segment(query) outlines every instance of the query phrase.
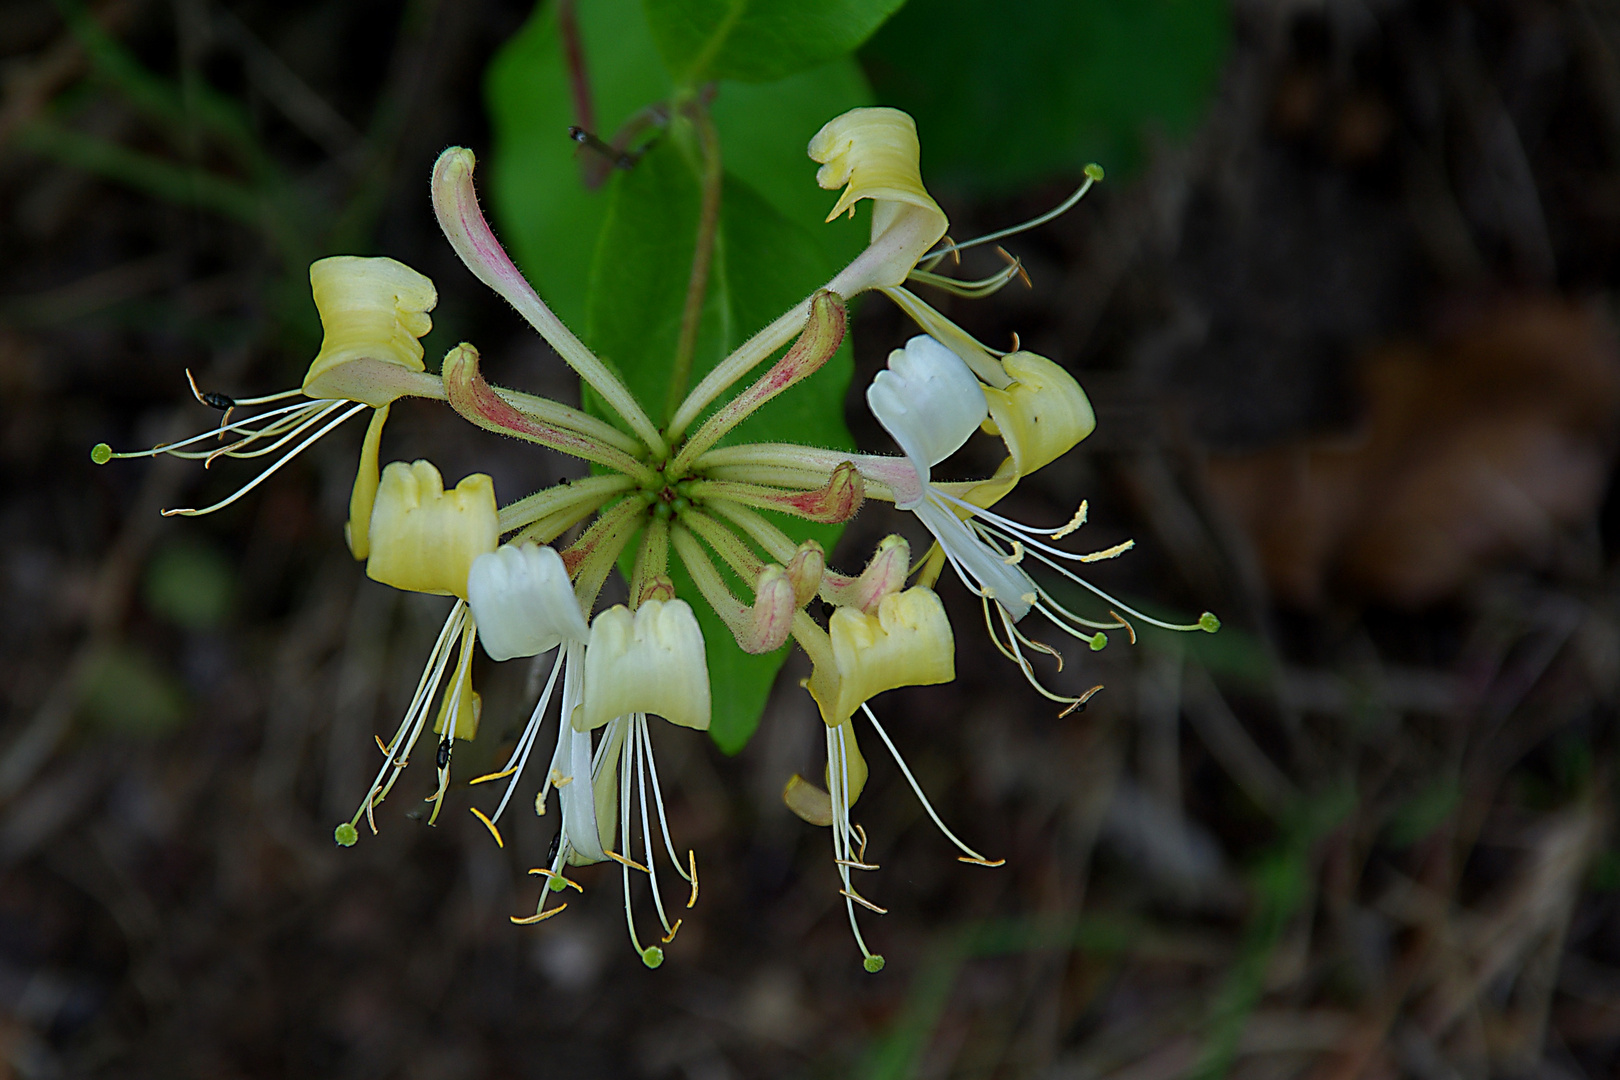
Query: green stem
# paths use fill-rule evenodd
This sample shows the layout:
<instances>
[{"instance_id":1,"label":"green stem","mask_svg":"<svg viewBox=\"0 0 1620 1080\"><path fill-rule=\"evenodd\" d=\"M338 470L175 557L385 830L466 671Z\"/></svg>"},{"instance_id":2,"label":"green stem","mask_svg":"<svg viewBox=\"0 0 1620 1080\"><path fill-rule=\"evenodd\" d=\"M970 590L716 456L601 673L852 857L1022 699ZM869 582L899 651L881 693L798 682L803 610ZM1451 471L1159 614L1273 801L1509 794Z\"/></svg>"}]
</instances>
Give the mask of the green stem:
<instances>
[{"instance_id":1,"label":"green stem","mask_svg":"<svg viewBox=\"0 0 1620 1080\"><path fill-rule=\"evenodd\" d=\"M705 104L697 102L687 111L697 130L703 165L700 219L668 388L664 413L667 424L674 419L687 390L717 236L723 175L718 134Z\"/></svg>"}]
</instances>

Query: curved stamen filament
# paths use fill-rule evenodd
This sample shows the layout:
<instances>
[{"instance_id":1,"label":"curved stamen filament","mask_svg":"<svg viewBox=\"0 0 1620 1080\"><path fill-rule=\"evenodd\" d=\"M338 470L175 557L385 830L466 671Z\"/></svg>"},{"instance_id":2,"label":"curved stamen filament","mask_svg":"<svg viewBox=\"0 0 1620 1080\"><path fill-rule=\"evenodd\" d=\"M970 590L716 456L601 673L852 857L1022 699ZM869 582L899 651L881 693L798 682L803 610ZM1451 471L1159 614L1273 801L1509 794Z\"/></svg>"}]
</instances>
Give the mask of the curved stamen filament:
<instances>
[{"instance_id":1,"label":"curved stamen filament","mask_svg":"<svg viewBox=\"0 0 1620 1080\"><path fill-rule=\"evenodd\" d=\"M214 512L232 504L254 489L309 447L347 420L370 407L364 404L356 404L310 436L246 484L231 495L207 507L199 509L188 508L166 509L162 511L163 516L199 516Z\"/></svg>"},{"instance_id":2,"label":"curved stamen filament","mask_svg":"<svg viewBox=\"0 0 1620 1080\"><path fill-rule=\"evenodd\" d=\"M180 451L181 447L216 439L224 433L244 434L254 438L264 437L271 429L256 430L251 425L262 421L317 408L324 408L335 403L327 400L303 401L238 421L230 422L172 443L160 444L152 448L138 451L108 452L108 460L133 459L163 455L195 459L205 458L213 453L213 449L201 451Z\"/></svg>"},{"instance_id":3,"label":"curved stamen filament","mask_svg":"<svg viewBox=\"0 0 1620 1080\"><path fill-rule=\"evenodd\" d=\"M502 770L494 774L473 780L473 784L509 776L510 780L495 812L490 819L490 823L498 822L515 791L544 721L544 716L564 665L565 651L559 646L550 675L519 741Z\"/></svg>"},{"instance_id":4,"label":"curved stamen filament","mask_svg":"<svg viewBox=\"0 0 1620 1080\"><path fill-rule=\"evenodd\" d=\"M377 832L373 809L381 803L408 764L408 751L415 743L425 723L429 705L436 696L451 654L451 644L461 633L468 614L467 602L458 599L452 608L431 651L418 685L395 736L384 748L385 759L360 808L349 823L354 826L364 815L373 834Z\"/></svg>"},{"instance_id":5,"label":"curved stamen filament","mask_svg":"<svg viewBox=\"0 0 1620 1080\"><path fill-rule=\"evenodd\" d=\"M205 468L210 468L214 461L223 456L240 460L265 456L280 448L317 424L328 415L342 406L343 402L334 401L324 407L316 410L305 419L298 413L299 422L289 427L279 423L256 434L201 455ZM243 448L263 438L277 437L275 441L266 446L248 450ZM285 427L285 435L280 432ZM193 458L197 454L187 454Z\"/></svg>"},{"instance_id":6,"label":"curved stamen filament","mask_svg":"<svg viewBox=\"0 0 1620 1080\"><path fill-rule=\"evenodd\" d=\"M960 243L950 243L929 253L920 261L919 265L926 264L925 269L931 270L944 257L973 247L1003 239L1038 227L1064 214L1083 198L1102 175L1102 171L1097 165L1087 165L1086 170L1086 179L1079 188L1055 208L1027 221Z\"/></svg>"},{"instance_id":7,"label":"curved stamen filament","mask_svg":"<svg viewBox=\"0 0 1620 1080\"><path fill-rule=\"evenodd\" d=\"M960 840L942 821L884 729L868 706L863 702L861 709L889 750L899 768L933 822L952 843L978 864L990 866L1004 865L1005 860L989 860Z\"/></svg>"},{"instance_id":8,"label":"curved stamen filament","mask_svg":"<svg viewBox=\"0 0 1620 1080\"><path fill-rule=\"evenodd\" d=\"M845 898L847 915L855 940L863 955L863 961L869 971L879 970L883 965L883 958L869 949L859 928L853 905L858 902L880 914L885 913L884 909L860 896L854 888L849 872L850 864L864 862L864 834L859 838L860 852L858 856L851 851L854 834L849 822L849 797L848 758L843 736L843 729L827 727L827 735L829 795L833 812L832 833L835 862L842 885L839 893Z\"/></svg>"}]
</instances>

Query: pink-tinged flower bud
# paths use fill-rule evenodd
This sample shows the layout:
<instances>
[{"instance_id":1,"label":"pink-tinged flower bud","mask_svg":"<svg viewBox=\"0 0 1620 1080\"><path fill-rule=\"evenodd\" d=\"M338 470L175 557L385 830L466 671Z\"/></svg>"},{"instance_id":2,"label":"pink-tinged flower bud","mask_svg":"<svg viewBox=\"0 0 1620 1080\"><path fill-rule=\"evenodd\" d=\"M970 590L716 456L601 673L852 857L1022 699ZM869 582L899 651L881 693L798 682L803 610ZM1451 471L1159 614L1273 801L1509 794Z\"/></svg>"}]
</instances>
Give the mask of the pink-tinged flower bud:
<instances>
[{"instance_id":1,"label":"pink-tinged flower bud","mask_svg":"<svg viewBox=\"0 0 1620 1080\"><path fill-rule=\"evenodd\" d=\"M786 572L793 585L795 607L802 607L817 595L825 574L826 559L824 549L820 543L812 539L802 542L786 568Z\"/></svg>"},{"instance_id":2,"label":"pink-tinged flower bud","mask_svg":"<svg viewBox=\"0 0 1620 1080\"><path fill-rule=\"evenodd\" d=\"M875 614L881 601L904 586L910 567L910 550L908 542L899 535L891 534L881 541L875 554L861 574L856 579L828 573L823 580L823 590L828 601L840 607L849 607L868 615Z\"/></svg>"},{"instance_id":3,"label":"pink-tinged flower bud","mask_svg":"<svg viewBox=\"0 0 1620 1080\"><path fill-rule=\"evenodd\" d=\"M786 570L779 565L765 566L757 581L754 605L742 611L741 617L733 628L739 647L749 654L761 654L773 651L785 643L792 627L793 616L799 606L793 581Z\"/></svg>"}]
</instances>

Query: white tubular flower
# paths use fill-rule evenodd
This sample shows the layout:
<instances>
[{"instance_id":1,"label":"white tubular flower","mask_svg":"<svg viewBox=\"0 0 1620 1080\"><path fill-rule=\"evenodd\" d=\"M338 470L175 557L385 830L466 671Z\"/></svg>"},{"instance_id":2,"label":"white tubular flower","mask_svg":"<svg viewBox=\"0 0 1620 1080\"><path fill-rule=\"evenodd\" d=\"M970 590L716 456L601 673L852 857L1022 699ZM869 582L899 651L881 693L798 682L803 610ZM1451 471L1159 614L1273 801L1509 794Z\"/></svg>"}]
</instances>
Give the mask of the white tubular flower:
<instances>
[{"instance_id":1,"label":"white tubular flower","mask_svg":"<svg viewBox=\"0 0 1620 1080\"><path fill-rule=\"evenodd\" d=\"M865 396L873 415L897 442L916 470L921 485L918 491L896 501L899 509L913 509L924 498L932 468L958 450L989 416L986 400L974 375L955 354L930 336L918 335L909 340L904 349L892 351L886 369L877 373Z\"/></svg>"},{"instance_id":2,"label":"white tubular flower","mask_svg":"<svg viewBox=\"0 0 1620 1080\"><path fill-rule=\"evenodd\" d=\"M1107 643L1103 630L1122 627L1135 634L1119 610L1165 629L1214 631L1220 625L1208 612L1195 624L1179 626L1156 620L1116 600L1069 570L1065 563L1086 563L1114 557L1131 548L1131 541L1088 555L1071 553L1046 543L1074 532L1085 521L1084 503L1069 524L1053 529L1032 528L995 513L978 503L992 503L1007 492L1020 474L1016 470L987 484L975 485L960 496L930 481L930 469L959 447L987 415L986 393L994 393L995 410L1008 429L1034 427L1042 415L1032 409L1029 389L1020 396L983 388L958 354L922 335L891 355L888 370L879 373L866 393L870 410L904 452L916 476L916 490L893 485L898 508L911 510L931 533L959 578L984 600L987 622L998 650L1015 662L1036 689L1051 699L1075 705L1085 700L1052 694L1038 683L1024 649L1051 654L1053 650L1021 634L1014 625L1035 608L1063 631L1099 649ZM1063 607L1020 566L1027 555L1047 565L1113 605L1106 623L1087 619ZM1090 407L1070 395L1054 399L1050 417L1076 427L1091 425ZM1020 455L1045 464L1052 442L1019 429ZM1039 376L1055 383L1047 366L1031 364L1027 369L1031 385ZM992 601L1008 638L1004 645L990 616Z\"/></svg>"},{"instance_id":3,"label":"white tubular flower","mask_svg":"<svg viewBox=\"0 0 1620 1080\"><path fill-rule=\"evenodd\" d=\"M474 560L468 579L468 600L477 618L483 647L492 659L499 661L549 652L563 642L587 643L589 630L574 593L564 561L553 548L527 543L519 545L507 544Z\"/></svg>"}]
</instances>

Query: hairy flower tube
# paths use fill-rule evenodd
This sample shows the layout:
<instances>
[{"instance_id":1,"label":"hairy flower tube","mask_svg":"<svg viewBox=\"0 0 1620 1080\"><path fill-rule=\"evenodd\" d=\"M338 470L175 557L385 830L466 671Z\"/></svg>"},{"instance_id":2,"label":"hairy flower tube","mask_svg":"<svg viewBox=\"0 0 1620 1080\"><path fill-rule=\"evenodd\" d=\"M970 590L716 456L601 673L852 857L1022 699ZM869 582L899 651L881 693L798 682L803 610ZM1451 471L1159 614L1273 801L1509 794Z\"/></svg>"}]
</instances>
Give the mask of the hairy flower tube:
<instances>
[{"instance_id":1,"label":"hairy flower tube","mask_svg":"<svg viewBox=\"0 0 1620 1080\"><path fill-rule=\"evenodd\" d=\"M868 970L884 964L862 938L855 907L883 911L854 886L852 872L873 870L866 831L850 817L868 774L855 733L858 716L877 733L931 817L970 864L994 866L946 828L867 702L888 690L954 680L956 636L934 587L946 563L982 601L993 640L1045 694L1070 705L1083 701L1040 688L1026 652L1054 652L1016 627L1031 610L1099 648L1104 628L1131 626L1119 612L1165 627L1088 585L1069 568L1127 548L1076 556L1055 545L1084 519L1053 529L1030 528L990 509L1025 477L1070 451L1096 424L1087 396L1060 363L1017 348L1002 353L977 343L910 290L925 285L968 297L989 295L1023 273L1016 260L984 281L959 281L937 271L961 250L1016 233L1028 224L959 244L946 239L948 220L920 180L918 130L909 116L893 109L856 109L830 121L809 143L819 185L841 191L829 219L871 201L871 239L860 255L687 386L675 376L661 426L615 371L551 311L505 253L479 208L471 150L449 148L435 162L429 194L438 223L469 273L506 300L588 386L601 415L488 382L479 349L463 341L428 372L421 345L438 292L429 279L392 259L337 256L311 266L311 285L325 335L300 389L240 400L192 387L199 402L225 411L218 426L186 440L127 455L96 446L95 461L162 453L203 460L281 456L224 500L178 514L203 514L234 503L344 421L371 410L350 495L346 542L369 577L396 588L454 598L404 715L353 818L335 829L338 843L352 846L402 775L431 718L438 738L432 824L449 793L453 747L485 727L472 673L478 643L493 662L556 656L502 768L471 781L472 798L505 782L493 811L469 807L503 848L502 822L521 785L535 785L534 812L544 820L553 790L561 812L537 907L513 922L541 923L565 909L551 894L581 888L572 869L606 861L619 864L629 939L645 964L656 968L682 923L660 887L654 841L697 901L697 856L674 845L652 743L652 717L701 732L711 723L710 649L767 654L795 641L813 663L807 682L827 735L824 786L794 775L782 798L803 819L831 830L839 890ZM742 421L818 373L846 338L848 301L865 291L883 291L923 328L871 383L867 403L902 455L850 454L802 444L737 442ZM490 476L477 472L449 488L429 461L383 461L388 412L405 397L443 403L475 427L589 463L591 474L498 504ZM800 524L847 522L870 497L913 512L934 543L917 568L903 536L885 537L858 573L841 572ZM1008 457L994 476L967 483L935 483L930 472L978 432L1001 439ZM1064 608L1029 572L1032 560L1068 577L1104 600L1109 618L1092 620ZM645 874L663 942L643 944L632 907L634 875ZM542 777L527 768L556 698L557 737ZM628 567L627 603L601 605L604 585L619 566ZM731 640L705 642L692 606L710 607ZM1068 209L1101 176L1089 169L1086 184L1047 218ZM678 568L694 588L676 597ZM1187 629L1216 627L1209 615Z\"/></svg>"}]
</instances>

